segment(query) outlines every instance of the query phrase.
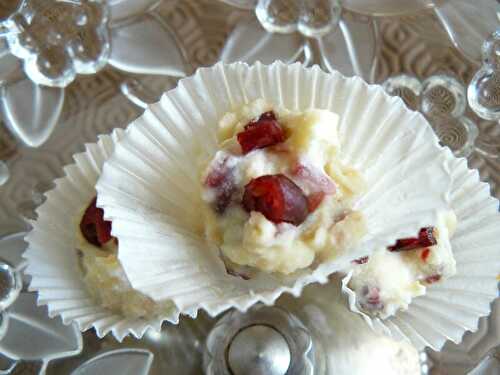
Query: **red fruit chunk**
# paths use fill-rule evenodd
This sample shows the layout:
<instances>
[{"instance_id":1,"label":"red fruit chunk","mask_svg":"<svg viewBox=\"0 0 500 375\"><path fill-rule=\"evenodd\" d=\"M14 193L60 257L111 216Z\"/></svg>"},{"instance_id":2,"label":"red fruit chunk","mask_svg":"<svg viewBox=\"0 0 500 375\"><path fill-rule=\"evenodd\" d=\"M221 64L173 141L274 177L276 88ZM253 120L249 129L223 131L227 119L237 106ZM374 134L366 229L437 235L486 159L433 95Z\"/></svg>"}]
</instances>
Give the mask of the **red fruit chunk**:
<instances>
[{"instance_id":1,"label":"red fruit chunk","mask_svg":"<svg viewBox=\"0 0 500 375\"><path fill-rule=\"evenodd\" d=\"M320 191L315 193L310 194L307 198L308 202L308 208L309 212L313 212L316 210L323 200L325 196L325 193Z\"/></svg>"},{"instance_id":2,"label":"red fruit chunk","mask_svg":"<svg viewBox=\"0 0 500 375\"><path fill-rule=\"evenodd\" d=\"M435 275L433 275L426 278L424 280L425 283L430 284L437 282L441 279L441 275L437 274Z\"/></svg>"},{"instance_id":3,"label":"red fruit chunk","mask_svg":"<svg viewBox=\"0 0 500 375\"><path fill-rule=\"evenodd\" d=\"M265 175L251 180L245 187L242 204L248 212L255 211L262 213L267 219L275 223L279 223L286 222L295 225L299 225L304 222L308 215L308 201L302 190L291 180L287 176L280 174L275 175Z\"/></svg>"},{"instance_id":4,"label":"red fruit chunk","mask_svg":"<svg viewBox=\"0 0 500 375\"><path fill-rule=\"evenodd\" d=\"M312 166L308 166L301 164L297 164L293 170L292 173L297 180L298 178L298 183L306 186L310 191L317 192L321 191L327 194L334 194L336 190L336 185L331 179L324 171Z\"/></svg>"},{"instance_id":5,"label":"red fruit chunk","mask_svg":"<svg viewBox=\"0 0 500 375\"><path fill-rule=\"evenodd\" d=\"M421 252L420 257L424 263L425 261L426 263L428 256L429 258L430 253L430 249L428 248L426 248Z\"/></svg>"},{"instance_id":6,"label":"red fruit chunk","mask_svg":"<svg viewBox=\"0 0 500 375\"><path fill-rule=\"evenodd\" d=\"M249 123L245 126L243 131L237 134L237 139L242 149L243 154L246 154L253 150L268 147L282 142L286 139L284 133L273 112L266 112L261 115L258 120Z\"/></svg>"},{"instance_id":7,"label":"red fruit chunk","mask_svg":"<svg viewBox=\"0 0 500 375\"><path fill-rule=\"evenodd\" d=\"M368 256L364 256L366 257L362 257L353 261L353 263L358 264L364 264L368 262L369 258Z\"/></svg>"},{"instance_id":8,"label":"red fruit chunk","mask_svg":"<svg viewBox=\"0 0 500 375\"><path fill-rule=\"evenodd\" d=\"M213 204L213 208L218 214L223 214L230 203L234 192L236 191L236 187L234 183L234 177L231 169L228 165L228 157L226 157L216 164L207 176L205 180L205 184L206 186L215 190L215 200Z\"/></svg>"},{"instance_id":9,"label":"red fruit chunk","mask_svg":"<svg viewBox=\"0 0 500 375\"><path fill-rule=\"evenodd\" d=\"M406 251L415 249L420 248L434 246L437 242L434 235L434 227L426 227L419 230L418 238L412 238L398 239L395 244L395 245L388 247L388 251Z\"/></svg>"},{"instance_id":10,"label":"red fruit chunk","mask_svg":"<svg viewBox=\"0 0 500 375\"><path fill-rule=\"evenodd\" d=\"M81 233L88 242L96 246L100 247L112 239L111 232L112 223L103 219L104 211L100 208L96 207L96 198L94 198L86 209L80 224Z\"/></svg>"}]
</instances>

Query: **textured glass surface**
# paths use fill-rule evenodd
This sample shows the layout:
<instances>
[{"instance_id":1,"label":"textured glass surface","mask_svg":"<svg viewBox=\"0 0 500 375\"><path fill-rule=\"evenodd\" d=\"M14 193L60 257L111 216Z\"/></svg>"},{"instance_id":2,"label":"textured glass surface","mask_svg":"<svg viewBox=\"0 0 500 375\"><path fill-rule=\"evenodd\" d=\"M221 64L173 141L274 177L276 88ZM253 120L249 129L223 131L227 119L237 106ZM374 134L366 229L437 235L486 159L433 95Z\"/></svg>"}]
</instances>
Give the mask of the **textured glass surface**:
<instances>
[{"instance_id":1,"label":"textured glass surface","mask_svg":"<svg viewBox=\"0 0 500 375\"><path fill-rule=\"evenodd\" d=\"M370 0L343 0L343 6L347 9L361 13L379 16L389 16L411 14L435 7L435 6L445 2L447 0Z\"/></svg>"}]
</instances>

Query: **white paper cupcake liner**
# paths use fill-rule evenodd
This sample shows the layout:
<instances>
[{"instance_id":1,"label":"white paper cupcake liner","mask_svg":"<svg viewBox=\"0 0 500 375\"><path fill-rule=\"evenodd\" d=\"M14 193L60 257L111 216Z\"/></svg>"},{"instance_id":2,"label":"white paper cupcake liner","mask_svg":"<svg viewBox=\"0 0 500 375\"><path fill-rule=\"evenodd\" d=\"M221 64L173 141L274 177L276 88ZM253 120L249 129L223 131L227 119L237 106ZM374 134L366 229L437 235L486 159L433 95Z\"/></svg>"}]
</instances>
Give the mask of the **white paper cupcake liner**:
<instances>
[{"instance_id":1,"label":"white paper cupcake liner","mask_svg":"<svg viewBox=\"0 0 500 375\"><path fill-rule=\"evenodd\" d=\"M500 273L500 250L499 246L500 226L499 201L490 196L490 186L480 181L478 171L468 169L466 159L451 159L449 165L452 175L452 189L450 193L450 207L454 210L457 217L457 226L456 231L451 239L451 243L457 267L456 275L439 283L428 285L426 295L414 298L407 311L399 311L393 316L387 319L372 318L358 309L355 294L348 286L352 272L342 279L342 291L347 297L349 308L353 311L362 315L371 327L380 332L411 341L419 350L428 347L439 351L448 339L458 344L466 331L477 331L479 318L490 314L490 304L498 295L498 277Z\"/></svg>"},{"instance_id":2,"label":"white paper cupcake liner","mask_svg":"<svg viewBox=\"0 0 500 375\"><path fill-rule=\"evenodd\" d=\"M119 258L133 287L154 299L172 299L182 313L194 314L201 307L212 316L233 306L243 311L258 301L271 305L284 291L298 296L304 286L313 282L326 282L329 274L347 266L351 260L367 254L373 249L390 244L396 238L411 235L425 224L436 223L436 211L447 206L450 178L445 161L453 157L450 152L440 146L431 128L420 114L408 110L400 99L388 96L381 87L367 84L359 78L346 78L337 73L327 75L317 67L305 68L301 64L285 65L278 62L268 66L258 63L252 66L242 63L222 64L200 69L191 77L181 80L177 88L164 94L159 102L150 106L145 113L128 127L126 135L104 167L97 185L98 205L104 209L106 218L113 221L113 233L120 241ZM368 233L349 254L322 265L313 271L304 271L290 277L279 277L264 273L247 281L228 275L218 253L204 238L200 210L201 198L198 165L199 159L209 160L217 150L216 131L218 122L223 115L259 98L264 98L267 102L293 110L304 110L310 108L328 109L340 115L339 133L344 161L362 170L370 188L354 207L364 213L368 224Z\"/></svg>"},{"instance_id":3,"label":"white paper cupcake liner","mask_svg":"<svg viewBox=\"0 0 500 375\"><path fill-rule=\"evenodd\" d=\"M30 290L38 292L38 305L48 305L49 316L53 317L59 314L66 325L75 322L81 331L94 327L98 336L102 337L110 332L120 341L129 333L139 338L149 328L159 331L163 319L127 319L108 310L96 303L89 293L83 281L76 248L76 230L74 219L96 194L95 185L105 160L111 155L117 143L124 135L124 131L118 128L110 135L100 136L98 143L86 145L86 151L74 156L75 164L64 167L65 177L55 180L56 187L46 194L47 200L37 209L38 219L32 222L33 228L25 238L29 245L23 256L28 262L26 273L31 276Z\"/></svg>"}]
</instances>

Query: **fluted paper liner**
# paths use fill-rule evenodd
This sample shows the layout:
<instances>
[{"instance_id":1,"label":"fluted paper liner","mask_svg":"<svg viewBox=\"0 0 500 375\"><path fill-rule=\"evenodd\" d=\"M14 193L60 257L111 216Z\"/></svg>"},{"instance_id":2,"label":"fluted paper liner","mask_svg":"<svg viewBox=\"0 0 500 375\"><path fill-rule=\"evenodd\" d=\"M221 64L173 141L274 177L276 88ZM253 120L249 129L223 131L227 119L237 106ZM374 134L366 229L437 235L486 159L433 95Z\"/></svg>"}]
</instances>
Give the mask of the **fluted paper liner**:
<instances>
[{"instance_id":1,"label":"fluted paper liner","mask_svg":"<svg viewBox=\"0 0 500 375\"><path fill-rule=\"evenodd\" d=\"M32 222L33 228L26 237L29 246L23 255L29 263L25 272L31 276L30 290L38 292L38 304L47 305L50 317L60 315L65 325L75 322L82 331L95 327L98 336L102 337L110 331L120 342L128 333L140 338L148 327L159 331L163 319L127 319L108 310L96 303L89 293L82 279L82 273L79 266L76 246L76 236L75 217L81 214L82 208L87 206L96 193L95 185L104 162L111 154L116 144L124 136L124 130L117 129L110 135L100 136L98 143L86 145L86 151L74 156L75 164L64 167L65 177L55 180L55 188L46 194L47 200L37 209L38 219Z\"/></svg>"},{"instance_id":2,"label":"fluted paper liner","mask_svg":"<svg viewBox=\"0 0 500 375\"><path fill-rule=\"evenodd\" d=\"M420 114L408 110L400 99L388 96L381 87L367 84L359 78L346 78L337 73L327 75L317 67L305 68L301 64L285 65L278 62L268 66L258 63L252 66L240 63L226 65L221 63L209 68L201 68L191 77L180 80L177 88L164 94L159 102L152 105L128 127L126 135L104 167L97 185L99 206L104 209L105 217L113 221L113 234L120 240L119 258L133 287L154 299L172 299L182 313L194 314L201 307L212 316L233 306L243 311L258 301L271 305L284 291L298 296L303 286L313 282L326 282L329 274L345 267L351 260L367 254L373 249L390 244L397 238L415 233L422 226L436 223L436 211L447 206L450 178L445 164L452 154L440 146L431 128ZM368 231L362 241L345 256L323 264L314 270L304 270L287 277L263 273L249 281L228 275L216 249L204 238L202 218L200 214L201 197L198 165L200 160L210 160L217 150L216 130L218 122L224 114L259 98L292 110L304 110L310 108L328 109L340 115L339 134L344 161L361 170L368 183L369 189L354 206L366 216Z\"/></svg>"},{"instance_id":3,"label":"fluted paper liner","mask_svg":"<svg viewBox=\"0 0 500 375\"><path fill-rule=\"evenodd\" d=\"M342 280L342 291L346 295L350 310L362 315L371 327L377 331L386 333L397 338L409 340L420 350L428 346L435 350L439 351L448 339L458 344L466 331L477 331L479 318L490 314L490 304L498 295L498 277L500 273L500 217L498 200L490 196L490 186L480 181L478 171L468 169L466 159L451 159L449 165L452 175L452 189L450 193L450 207L454 210L457 217L457 228L451 239L452 250L456 261L457 273L452 277L439 283L428 285L426 295L414 298L407 311L399 311L393 316L386 319L372 318L357 308L355 293L348 286L352 272Z\"/></svg>"}]
</instances>

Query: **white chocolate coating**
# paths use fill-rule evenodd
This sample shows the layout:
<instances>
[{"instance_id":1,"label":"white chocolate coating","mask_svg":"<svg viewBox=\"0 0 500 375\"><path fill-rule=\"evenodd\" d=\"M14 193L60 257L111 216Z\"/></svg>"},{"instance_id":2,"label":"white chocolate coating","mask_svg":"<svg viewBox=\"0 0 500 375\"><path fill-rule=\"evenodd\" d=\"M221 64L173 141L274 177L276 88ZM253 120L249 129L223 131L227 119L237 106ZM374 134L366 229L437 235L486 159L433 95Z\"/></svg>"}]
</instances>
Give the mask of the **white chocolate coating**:
<instances>
[{"instance_id":1,"label":"white chocolate coating","mask_svg":"<svg viewBox=\"0 0 500 375\"><path fill-rule=\"evenodd\" d=\"M395 252L390 251L384 248L376 251L371 255L366 263L353 266L353 274L348 286L356 293L358 307L368 314L385 318L395 314L399 310L406 310L414 297L424 295L429 284L447 279L456 273L456 264L451 247L450 238L456 229L456 217L453 211L440 212L436 232L436 245L424 248Z\"/></svg>"},{"instance_id":2,"label":"white chocolate coating","mask_svg":"<svg viewBox=\"0 0 500 375\"><path fill-rule=\"evenodd\" d=\"M275 108L260 99L233 113L226 114L219 123L220 149L202 173L202 196L206 204L206 230L208 238L218 245L224 258L231 264L254 267L262 271L288 274L312 266L322 261L336 257L358 241L365 233L364 216L351 210L353 201L364 189L364 182L359 172L343 164L339 159L340 147L337 131L338 115L325 110L310 110L303 112L293 112L280 108ZM309 214L305 221L297 226L287 223L274 224L259 212L246 212L241 203L244 187L253 179L262 175L284 174L300 187L306 196L320 191L328 191L318 208ZM273 110L287 137L284 142L271 147L253 150L244 156L235 135L242 131L247 123L257 118L263 113ZM228 206L223 213L216 213L210 206L216 204L217 191L203 183L209 174L222 166L231 170L231 176L235 191Z\"/></svg>"}]
</instances>

